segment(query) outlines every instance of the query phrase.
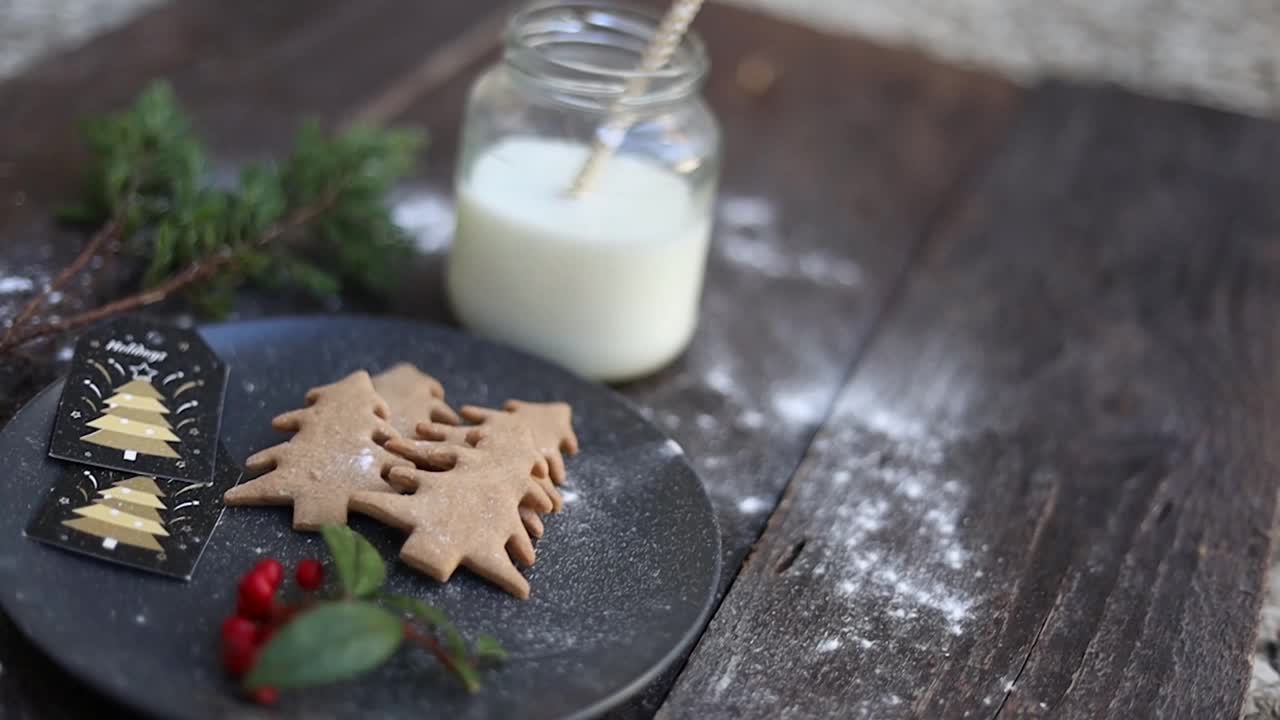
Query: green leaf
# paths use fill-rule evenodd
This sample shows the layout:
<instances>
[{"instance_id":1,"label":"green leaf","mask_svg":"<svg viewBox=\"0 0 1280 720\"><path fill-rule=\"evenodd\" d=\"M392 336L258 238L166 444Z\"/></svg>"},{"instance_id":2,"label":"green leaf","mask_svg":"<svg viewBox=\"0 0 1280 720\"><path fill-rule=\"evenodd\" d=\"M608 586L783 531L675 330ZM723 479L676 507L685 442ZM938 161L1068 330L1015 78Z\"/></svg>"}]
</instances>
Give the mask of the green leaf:
<instances>
[{"instance_id":1,"label":"green leaf","mask_svg":"<svg viewBox=\"0 0 1280 720\"><path fill-rule=\"evenodd\" d=\"M504 661L508 658L508 654L497 639L487 634L481 634L477 636L473 646L472 652L476 659L493 662L500 662Z\"/></svg>"},{"instance_id":2,"label":"green leaf","mask_svg":"<svg viewBox=\"0 0 1280 720\"><path fill-rule=\"evenodd\" d=\"M477 692L481 686L479 677L472 663L466 642L444 612L412 597L383 593L379 597L385 604L417 618L431 629L444 637L445 648L453 664L453 669L468 692Z\"/></svg>"},{"instance_id":3,"label":"green leaf","mask_svg":"<svg viewBox=\"0 0 1280 720\"><path fill-rule=\"evenodd\" d=\"M321 531L334 560L334 565L345 593L351 596L361 598L371 596L379 591L386 579L386 568L383 560L375 548L360 534L343 525L325 525Z\"/></svg>"},{"instance_id":4,"label":"green leaf","mask_svg":"<svg viewBox=\"0 0 1280 720\"><path fill-rule=\"evenodd\" d=\"M395 652L404 637L402 621L383 608L364 602L336 602L321 605L296 617L275 634L262 651L252 669L243 682L248 690L266 686L282 689L306 687L348 679L369 671L381 664Z\"/></svg>"},{"instance_id":5,"label":"green leaf","mask_svg":"<svg viewBox=\"0 0 1280 720\"><path fill-rule=\"evenodd\" d=\"M481 682L477 671L467 658L461 658L453 656L454 663L453 668L468 693L475 693L481 689Z\"/></svg>"}]
</instances>

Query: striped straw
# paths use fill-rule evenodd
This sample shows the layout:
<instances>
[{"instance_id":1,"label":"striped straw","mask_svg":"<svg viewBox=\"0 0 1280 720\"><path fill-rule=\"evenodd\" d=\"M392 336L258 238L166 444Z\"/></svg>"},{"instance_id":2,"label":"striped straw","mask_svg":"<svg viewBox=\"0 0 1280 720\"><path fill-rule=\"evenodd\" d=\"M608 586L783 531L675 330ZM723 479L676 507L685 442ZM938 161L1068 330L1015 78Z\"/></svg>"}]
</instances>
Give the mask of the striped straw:
<instances>
[{"instance_id":1,"label":"striped straw","mask_svg":"<svg viewBox=\"0 0 1280 720\"><path fill-rule=\"evenodd\" d=\"M574 197L581 197L590 192L605 164L615 153L632 122L630 116L622 110L625 100L645 91L648 84L648 76L665 66L680 44L691 23L703 4L703 0L676 0L663 18L655 35L644 53L636 75L629 81L623 95L614 102L607 120L596 132L589 157L574 179L569 193Z\"/></svg>"}]
</instances>

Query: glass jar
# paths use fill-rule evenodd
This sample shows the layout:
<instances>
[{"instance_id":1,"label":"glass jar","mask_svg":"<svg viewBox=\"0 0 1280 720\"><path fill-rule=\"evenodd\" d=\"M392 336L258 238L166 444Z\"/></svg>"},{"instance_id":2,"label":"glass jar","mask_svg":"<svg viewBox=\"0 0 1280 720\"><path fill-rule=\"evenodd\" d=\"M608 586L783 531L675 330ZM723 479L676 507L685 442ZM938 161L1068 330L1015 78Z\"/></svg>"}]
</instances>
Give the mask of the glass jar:
<instances>
[{"instance_id":1,"label":"glass jar","mask_svg":"<svg viewBox=\"0 0 1280 720\"><path fill-rule=\"evenodd\" d=\"M507 25L503 59L476 79L468 99L456 172L457 228L447 267L447 292L458 318L470 330L514 345L557 362L586 377L615 382L645 375L671 362L688 344L696 328L719 168L720 136L716 120L698 92L709 66L700 39L688 34L664 69L639 74L640 57L662 18L651 10L603 1L537 3L517 12ZM616 151L584 194L574 196L569 190L598 134L611 132Z\"/></svg>"}]
</instances>

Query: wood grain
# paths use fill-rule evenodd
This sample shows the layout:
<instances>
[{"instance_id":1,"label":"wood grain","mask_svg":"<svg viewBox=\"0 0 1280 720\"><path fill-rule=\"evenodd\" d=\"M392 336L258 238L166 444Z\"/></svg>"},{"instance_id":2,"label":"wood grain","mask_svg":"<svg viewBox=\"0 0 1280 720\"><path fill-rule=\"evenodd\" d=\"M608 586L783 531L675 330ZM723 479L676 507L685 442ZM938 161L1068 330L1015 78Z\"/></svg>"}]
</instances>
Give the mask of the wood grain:
<instances>
[{"instance_id":1,"label":"wood grain","mask_svg":"<svg viewBox=\"0 0 1280 720\"><path fill-rule=\"evenodd\" d=\"M888 315L659 717L1236 718L1245 691L1275 508L1280 382L1280 207L1273 201L1280 186L1280 126L1109 91L1049 86L1030 97L1009 142L975 190L931 239L901 303Z\"/></svg>"}]
</instances>

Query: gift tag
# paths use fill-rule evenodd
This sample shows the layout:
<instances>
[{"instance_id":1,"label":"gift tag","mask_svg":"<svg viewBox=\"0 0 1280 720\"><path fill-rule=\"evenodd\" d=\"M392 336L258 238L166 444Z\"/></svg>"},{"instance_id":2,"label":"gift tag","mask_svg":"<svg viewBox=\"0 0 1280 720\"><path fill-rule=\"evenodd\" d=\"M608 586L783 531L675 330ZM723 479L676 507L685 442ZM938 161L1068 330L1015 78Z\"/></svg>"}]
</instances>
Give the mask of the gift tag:
<instances>
[{"instance_id":1,"label":"gift tag","mask_svg":"<svg viewBox=\"0 0 1280 720\"><path fill-rule=\"evenodd\" d=\"M58 409L49 451L51 457L143 475L194 482L209 482L213 472L222 405L229 370L195 332L128 317L88 331L77 344Z\"/></svg>"},{"instance_id":2,"label":"gift tag","mask_svg":"<svg viewBox=\"0 0 1280 720\"><path fill-rule=\"evenodd\" d=\"M243 473L225 450L219 446L214 479L200 484L69 464L64 475L51 487L49 496L25 532L28 537L72 551L167 576L189 580L202 553L223 512L223 493L238 483Z\"/></svg>"}]
</instances>

